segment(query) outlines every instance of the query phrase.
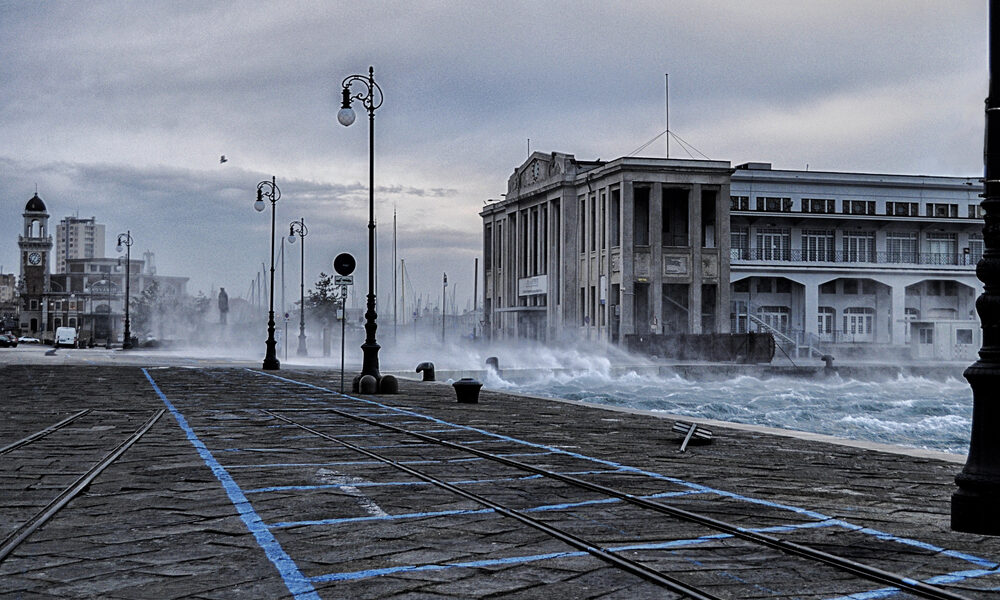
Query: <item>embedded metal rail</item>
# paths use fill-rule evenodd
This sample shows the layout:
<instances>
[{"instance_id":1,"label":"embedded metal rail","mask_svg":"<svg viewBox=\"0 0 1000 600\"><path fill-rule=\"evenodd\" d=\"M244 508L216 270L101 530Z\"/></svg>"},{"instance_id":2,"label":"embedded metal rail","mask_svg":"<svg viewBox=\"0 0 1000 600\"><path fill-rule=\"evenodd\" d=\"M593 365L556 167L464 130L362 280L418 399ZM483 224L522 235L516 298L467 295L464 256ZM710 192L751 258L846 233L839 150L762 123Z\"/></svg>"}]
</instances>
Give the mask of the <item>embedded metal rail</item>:
<instances>
[{"instance_id":1,"label":"embedded metal rail","mask_svg":"<svg viewBox=\"0 0 1000 600\"><path fill-rule=\"evenodd\" d=\"M64 490L46 506L3 540L0 544L0 563L4 560L17 546L73 499L105 469L113 463L143 436L157 421L164 413L166 409L160 409L143 425L128 438L116 447L101 460Z\"/></svg>"},{"instance_id":2,"label":"embedded metal rail","mask_svg":"<svg viewBox=\"0 0 1000 600\"><path fill-rule=\"evenodd\" d=\"M67 418L44 429L34 433L22 439L12 443L0 449L0 455L5 454L15 449L35 441L69 424L73 421L89 413L92 409L85 409Z\"/></svg>"},{"instance_id":3,"label":"embedded metal rail","mask_svg":"<svg viewBox=\"0 0 1000 600\"><path fill-rule=\"evenodd\" d=\"M458 450L585 489L617 498L628 503L713 529L743 540L762 545L792 555L813 560L866 579L891 586L920 597L935 600L968 600L968 598L929 584L793 542L762 533L750 531L727 522L598 484L470 447L392 425L330 407L324 407L323 411L413 437L431 443ZM354 446L269 411L263 412L315 434L366 453L369 451Z\"/></svg>"},{"instance_id":4,"label":"embedded metal rail","mask_svg":"<svg viewBox=\"0 0 1000 600\"><path fill-rule=\"evenodd\" d=\"M262 410L266 414L300 428L310 433L389 465L431 484L471 500L492 509L498 513L515 519L526 525L536 529L623 570L651 582L696 600L721 600L720 598L703 591L666 574L635 561L621 556L610 550L591 543L584 539L533 518L519 511L505 506L434 477L375 452L314 429L268 410Z\"/></svg>"}]
</instances>

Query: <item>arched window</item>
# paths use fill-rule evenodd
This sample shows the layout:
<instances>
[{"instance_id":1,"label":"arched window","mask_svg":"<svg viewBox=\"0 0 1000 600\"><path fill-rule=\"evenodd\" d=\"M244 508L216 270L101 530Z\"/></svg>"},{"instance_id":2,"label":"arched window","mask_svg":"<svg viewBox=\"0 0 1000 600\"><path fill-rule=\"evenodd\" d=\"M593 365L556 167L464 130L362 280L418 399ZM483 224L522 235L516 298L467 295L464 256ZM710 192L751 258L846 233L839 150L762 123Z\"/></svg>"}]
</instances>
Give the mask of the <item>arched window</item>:
<instances>
[{"instance_id":1,"label":"arched window","mask_svg":"<svg viewBox=\"0 0 1000 600\"><path fill-rule=\"evenodd\" d=\"M873 331L874 309L867 307L850 307L843 310L843 330L846 341L861 342L873 342Z\"/></svg>"},{"instance_id":2,"label":"arched window","mask_svg":"<svg viewBox=\"0 0 1000 600\"><path fill-rule=\"evenodd\" d=\"M765 329L769 328L785 334L788 328L790 309L784 306L763 306L758 308L757 315L759 321L763 323ZM758 328L762 327L758 322Z\"/></svg>"}]
</instances>

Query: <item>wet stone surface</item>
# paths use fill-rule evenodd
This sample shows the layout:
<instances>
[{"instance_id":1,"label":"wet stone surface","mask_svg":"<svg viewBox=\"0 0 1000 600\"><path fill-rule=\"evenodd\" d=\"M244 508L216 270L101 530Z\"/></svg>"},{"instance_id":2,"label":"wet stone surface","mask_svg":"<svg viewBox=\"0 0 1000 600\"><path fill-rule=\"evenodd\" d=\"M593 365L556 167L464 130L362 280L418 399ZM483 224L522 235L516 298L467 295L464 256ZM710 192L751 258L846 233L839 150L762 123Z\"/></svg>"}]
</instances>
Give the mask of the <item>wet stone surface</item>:
<instances>
[{"instance_id":1,"label":"wet stone surface","mask_svg":"<svg viewBox=\"0 0 1000 600\"><path fill-rule=\"evenodd\" d=\"M336 393L340 372L281 370L280 378L244 368L26 365L0 366L0 446L5 446L86 408L93 409L70 425L0 457L0 535L6 537L161 408L170 409L143 438L0 562L0 596L15 598L585 598L620 599L682 597L471 499L434 485L400 467L415 469L641 563L721 598L909 598L907 594L882 592L887 586L611 498L473 455L462 448L491 452L938 585L967 598L1000 598L1000 540L949 531L950 498L960 464L714 426L715 441L678 452L682 437L670 431L672 420L482 390L477 404L458 404L450 384L400 380L400 395L346 397ZM458 444L452 449L349 417L361 416ZM267 414L265 409L309 427L311 432ZM365 451L393 460L387 465Z\"/></svg>"}]
</instances>

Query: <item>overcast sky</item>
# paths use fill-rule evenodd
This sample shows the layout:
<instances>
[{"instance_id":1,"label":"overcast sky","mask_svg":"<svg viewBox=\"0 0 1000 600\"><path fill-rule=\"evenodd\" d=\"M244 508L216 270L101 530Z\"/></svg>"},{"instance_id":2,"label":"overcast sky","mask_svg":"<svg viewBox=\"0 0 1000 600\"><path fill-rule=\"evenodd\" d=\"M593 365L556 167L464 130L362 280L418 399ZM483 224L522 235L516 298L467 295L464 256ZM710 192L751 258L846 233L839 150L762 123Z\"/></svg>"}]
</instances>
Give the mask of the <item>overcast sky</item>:
<instances>
[{"instance_id":1,"label":"overcast sky","mask_svg":"<svg viewBox=\"0 0 1000 600\"><path fill-rule=\"evenodd\" d=\"M74 213L106 223L110 256L115 234L130 229L138 252L153 250L161 274L188 276L190 293L226 287L231 296L242 296L268 256L270 218L252 209L257 183L274 175L283 195L276 208L279 231L303 216L311 232L306 240L306 287L344 250L354 253L363 274L367 258L368 130L364 112L350 129L336 123L342 79L373 67L386 99L376 114L376 204L380 251L380 300L391 287L392 214L398 210L398 246L415 292L439 300L442 271L447 271L461 310L471 299L475 256L481 256L481 206L506 191L506 180L531 150L567 152L588 160L626 156L664 130L664 73L670 73L670 129L712 160L772 162L775 168L982 176L983 110L988 81L986 1L600 2L297 2L205 2L0 1L0 269L18 273L17 241L24 205L37 188L55 222ZM289 297L298 293L297 245L286 276ZM664 156L662 138L639 153L643 156ZM671 142L671 156L688 157L677 142ZM367 284L359 277L359 302Z\"/></svg>"}]
</instances>

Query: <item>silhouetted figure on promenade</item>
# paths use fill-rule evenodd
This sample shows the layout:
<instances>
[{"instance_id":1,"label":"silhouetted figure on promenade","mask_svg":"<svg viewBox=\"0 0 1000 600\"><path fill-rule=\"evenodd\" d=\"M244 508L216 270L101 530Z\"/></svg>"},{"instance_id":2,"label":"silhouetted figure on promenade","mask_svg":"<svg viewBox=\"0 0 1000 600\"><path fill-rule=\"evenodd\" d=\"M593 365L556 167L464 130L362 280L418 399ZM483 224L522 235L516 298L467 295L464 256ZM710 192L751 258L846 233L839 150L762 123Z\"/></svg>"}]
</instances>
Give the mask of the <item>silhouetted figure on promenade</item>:
<instances>
[{"instance_id":1,"label":"silhouetted figure on promenade","mask_svg":"<svg viewBox=\"0 0 1000 600\"><path fill-rule=\"evenodd\" d=\"M227 315L229 308L228 296L224 288L221 288L218 296L218 305L220 316L220 324L227 324Z\"/></svg>"}]
</instances>

